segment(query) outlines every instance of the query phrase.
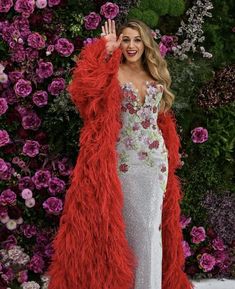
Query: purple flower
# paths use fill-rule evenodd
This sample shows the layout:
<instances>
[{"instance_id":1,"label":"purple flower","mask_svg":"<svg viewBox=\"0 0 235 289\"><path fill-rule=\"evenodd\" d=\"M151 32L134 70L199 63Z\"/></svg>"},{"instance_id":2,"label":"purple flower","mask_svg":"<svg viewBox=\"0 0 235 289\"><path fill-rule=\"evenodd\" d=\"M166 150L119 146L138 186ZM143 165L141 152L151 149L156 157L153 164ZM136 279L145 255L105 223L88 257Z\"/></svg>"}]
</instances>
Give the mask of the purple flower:
<instances>
[{"instance_id":1,"label":"purple flower","mask_svg":"<svg viewBox=\"0 0 235 289\"><path fill-rule=\"evenodd\" d=\"M39 151L40 145L37 141L30 140L27 140L23 147L23 154L24 154L30 157L35 157L38 153L39 155Z\"/></svg>"},{"instance_id":2,"label":"purple flower","mask_svg":"<svg viewBox=\"0 0 235 289\"><path fill-rule=\"evenodd\" d=\"M159 48L161 56L164 57L165 57L166 53L167 55L168 50L166 46L161 42L159 44Z\"/></svg>"},{"instance_id":3,"label":"purple flower","mask_svg":"<svg viewBox=\"0 0 235 289\"><path fill-rule=\"evenodd\" d=\"M26 224L22 224L20 228L26 238L31 238L37 234L37 230L35 225Z\"/></svg>"},{"instance_id":4,"label":"purple flower","mask_svg":"<svg viewBox=\"0 0 235 289\"><path fill-rule=\"evenodd\" d=\"M19 71L10 71L8 75L11 82L14 83L18 81L19 79L23 78L23 73Z\"/></svg>"},{"instance_id":5,"label":"purple flower","mask_svg":"<svg viewBox=\"0 0 235 289\"><path fill-rule=\"evenodd\" d=\"M49 197L45 202L44 200L43 207L46 211L48 214L52 214L57 215L62 211L63 207L63 205L62 200L56 197Z\"/></svg>"},{"instance_id":6,"label":"purple flower","mask_svg":"<svg viewBox=\"0 0 235 289\"><path fill-rule=\"evenodd\" d=\"M41 123L41 119L39 118L35 112L31 112L26 115L22 117L22 125L24 129L28 129L36 131L40 127Z\"/></svg>"},{"instance_id":7,"label":"purple flower","mask_svg":"<svg viewBox=\"0 0 235 289\"><path fill-rule=\"evenodd\" d=\"M185 259L186 258L192 255L190 248L190 247L187 241L183 240L182 243L183 250L184 254Z\"/></svg>"},{"instance_id":8,"label":"purple flower","mask_svg":"<svg viewBox=\"0 0 235 289\"><path fill-rule=\"evenodd\" d=\"M0 116L4 114L7 110L8 108L8 104L6 99L4 98L0 98Z\"/></svg>"},{"instance_id":9,"label":"purple flower","mask_svg":"<svg viewBox=\"0 0 235 289\"><path fill-rule=\"evenodd\" d=\"M101 19L100 15L94 12L91 12L90 14L84 17L85 27L88 30L93 30L97 28L101 20Z\"/></svg>"},{"instance_id":10,"label":"purple flower","mask_svg":"<svg viewBox=\"0 0 235 289\"><path fill-rule=\"evenodd\" d=\"M100 13L102 15L107 19L112 19L116 17L119 12L119 6L115 4L110 2L106 2L105 4L101 6Z\"/></svg>"},{"instance_id":11,"label":"purple flower","mask_svg":"<svg viewBox=\"0 0 235 289\"><path fill-rule=\"evenodd\" d=\"M189 217L187 218L186 216L182 215L181 217L180 215L180 220L181 228L183 229L187 227L187 226L191 221L191 217Z\"/></svg>"},{"instance_id":12,"label":"purple flower","mask_svg":"<svg viewBox=\"0 0 235 289\"><path fill-rule=\"evenodd\" d=\"M208 137L208 133L207 129L206 129L202 127L196 127L198 128L194 128L191 132L192 136L191 137L193 142L196 143L202 143L206 141L207 141Z\"/></svg>"},{"instance_id":13,"label":"purple flower","mask_svg":"<svg viewBox=\"0 0 235 289\"><path fill-rule=\"evenodd\" d=\"M214 239L213 239L212 243L212 247L216 250L223 251L225 248L223 240L218 237Z\"/></svg>"},{"instance_id":14,"label":"purple flower","mask_svg":"<svg viewBox=\"0 0 235 289\"><path fill-rule=\"evenodd\" d=\"M5 162L5 164L7 167L7 168L4 172L0 172L0 179L3 180L10 180L11 178L11 176L14 172L14 170L9 162Z\"/></svg>"},{"instance_id":15,"label":"purple flower","mask_svg":"<svg viewBox=\"0 0 235 289\"><path fill-rule=\"evenodd\" d=\"M8 168L5 161L1 158L0 159L0 174L4 173Z\"/></svg>"},{"instance_id":16,"label":"purple flower","mask_svg":"<svg viewBox=\"0 0 235 289\"><path fill-rule=\"evenodd\" d=\"M31 15L29 14L32 14L34 10L35 6L35 0L17 0L14 7L15 10L20 13L24 13L22 14L27 17Z\"/></svg>"},{"instance_id":17,"label":"purple flower","mask_svg":"<svg viewBox=\"0 0 235 289\"><path fill-rule=\"evenodd\" d=\"M9 205L14 205L16 202L16 195L11 189L7 189L3 191L2 192L0 196L0 204L4 206Z\"/></svg>"},{"instance_id":18,"label":"purple flower","mask_svg":"<svg viewBox=\"0 0 235 289\"><path fill-rule=\"evenodd\" d=\"M60 0L48 0L48 6L51 7L55 6L60 4Z\"/></svg>"},{"instance_id":19,"label":"purple flower","mask_svg":"<svg viewBox=\"0 0 235 289\"><path fill-rule=\"evenodd\" d=\"M51 194L52 195L57 195L55 194L60 193L64 191L65 186L65 182L62 180L56 177L52 177L49 182L49 191Z\"/></svg>"},{"instance_id":20,"label":"purple flower","mask_svg":"<svg viewBox=\"0 0 235 289\"><path fill-rule=\"evenodd\" d=\"M204 227L199 227L193 226L192 230L191 230L190 234L192 237L192 242L196 244L197 244L205 240L206 236L205 230Z\"/></svg>"},{"instance_id":21,"label":"purple flower","mask_svg":"<svg viewBox=\"0 0 235 289\"><path fill-rule=\"evenodd\" d=\"M28 40L28 45L32 47L32 48L39 49L37 50L44 48L45 46L45 41L44 37L37 32L33 33L31 33L28 37L27 42Z\"/></svg>"},{"instance_id":22,"label":"purple flower","mask_svg":"<svg viewBox=\"0 0 235 289\"><path fill-rule=\"evenodd\" d=\"M58 95L61 91L65 89L65 80L62 78L58 78L54 79L48 87L48 91L53 95Z\"/></svg>"},{"instance_id":23,"label":"purple flower","mask_svg":"<svg viewBox=\"0 0 235 289\"><path fill-rule=\"evenodd\" d=\"M26 270L18 272L17 282L18 281L20 283L27 282L28 280L28 272L29 271Z\"/></svg>"},{"instance_id":24,"label":"purple flower","mask_svg":"<svg viewBox=\"0 0 235 289\"><path fill-rule=\"evenodd\" d=\"M22 198L26 200L27 199L31 199L33 195L32 191L30 189L26 188L21 192L21 194Z\"/></svg>"},{"instance_id":25,"label":"purple flower","mask_svg":"<svg viewBox=\"0 0 235 289\"><path fill-rule=\"evenodd\" d=\"M13 5L13 0L3 0L5 1L0 1L0 12L5 13L9 12L10 9Z\"/></svg>"},{"instance_id":26,"label":"purple flower","mask_svg":"<svg viewBox=\"0 0 235 289\"><path fill-rule=\"evenodd\" d=\"M34 49L30 47L28 47L27 49L26 47L25 53L27 60L32 61L36 60L37 58L38 60L39 54L38 50Z\"/></svg>"},{"instance_id":27,"label":"purple flower","mask_svg":"<svg viewBox=\"0 0 235 289\"><path fill-rule=\"evenodd\" d=\"M72 43L65 38L59 38L56 43L54 47L57 52L61 55L67 57L71 55L74 50L74 46L73 43Z\"/></svg>"},{"instance_id":28,"label":"purple flower","mask_svg":"<svg viewBox=\"0 0 235 289\"><path fill-rule=\"evenodd\" d=\"M23 97L29 96L28 95L32 92L32 89L31 82L27 80L21 79L20 78L14 86L14 90L16 94L17 95Z\"/></svg>"},{"instance_id":29,"label":"purple flower","mask_svg":"<svg viewBox=\"0 0 235 289\"><path fill-rule=\"evenodd\" d=\"M203 270L203 271L207 272L212 270L216 262L214 257L211 255L207 253L204 253L199 260L199 263Z\"/></svg>"},{"instance_id":30,"label":"purple flower","mask_svg":"<svg viewBox=\"0 0 235 289\"><path fill-rule=\"evenodd\" d=\"M36 186L37 189L47 188L49 186L49 182L51 178L51 174L50 171L46 170L38 170L32 178L32 180Z\"/></svg>"},{"instance_id":31,"label":"purple flower","mask_svg":"<svg viewBox=\"0 0 235 289\"><path fill-rule=\"evenodd\" d=\"M35 105L39 107L43 107L43 106L47 105L48 101L48 93L46 91L40 90L41 91L37 91L33 94L33 98L32 98Z\"/></svg>"},{"instance_id":32,"label":"purple flower","mask_svg":"<svg viewBox=\"0 0 235 289\"><path fill-rule=\"evenodd\" d=\"M41 255L35 254L31 259L29 265L28 265L30 270L31 270L36 273L42 273L44 268L44 266L45 264L43 259Z\"/></svg>"},{"instance_id":33,"label":"purple flower","mask_svg":"<svg viewBox=\"0 0 235 289\"><path fill-rule=\"evenodd\" d=\"M10 142L10 139L7 131L5 130L0 130L0 147L4 146Z\"/></svg>"},{"instance_id":34,"label":"purple flower","mask_svg":"<svg viewBox=\"0 0 235 289\"><path fill-rule=\"evenodd\" d=\"M18 187L20 191L21 189L21 191L28 188L28 189L33 190L34 188L34 184L30 177L28 176L24 176L26 177L21 177L18 183Z\"/></svg>"},{"instance_id":35,"label":"purple flower","mask_svg":"<svg viewBox=\"0 0 235 289\"><path fill-rule=\"evenodd\" d=\"M36 69L36 72L39 77L43 79L43 78L47 78L53 75L53 64L51 62L47 62L41 61L39 63L39 68Z\"/></svg>"},{"instance_id":36,"label":"purple flower","mask_svg":"<svg viewBox=\"0 0 235 289\"><path fill-rule=\"evenodd\" d=\"M25 61L25 57L26 57L24 46L22 44L18 44L14 47L15 48L11 50L11 61L14 62L20 63Z\"/></svg>"}]
</instances>

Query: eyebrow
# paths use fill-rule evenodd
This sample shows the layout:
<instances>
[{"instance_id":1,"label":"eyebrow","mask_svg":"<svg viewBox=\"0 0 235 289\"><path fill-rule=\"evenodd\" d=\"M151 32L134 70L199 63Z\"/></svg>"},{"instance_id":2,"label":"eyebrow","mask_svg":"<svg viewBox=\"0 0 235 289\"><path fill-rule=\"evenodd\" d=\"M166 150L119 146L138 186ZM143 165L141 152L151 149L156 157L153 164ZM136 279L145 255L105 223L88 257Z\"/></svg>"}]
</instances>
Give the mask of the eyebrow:
<instances>
[{"instance_id":1,"label":"eyebrow","mask_svg":"<svg viewBox=\"0 0 235 289\"><path fill-rule=\"evenodd\" d=\"M123 38L126 37L127 38L131 38L129 36L125 36L124 34ZM141 36L136 36L133 38L141 38Z\"/></svg>"}]
</instances>

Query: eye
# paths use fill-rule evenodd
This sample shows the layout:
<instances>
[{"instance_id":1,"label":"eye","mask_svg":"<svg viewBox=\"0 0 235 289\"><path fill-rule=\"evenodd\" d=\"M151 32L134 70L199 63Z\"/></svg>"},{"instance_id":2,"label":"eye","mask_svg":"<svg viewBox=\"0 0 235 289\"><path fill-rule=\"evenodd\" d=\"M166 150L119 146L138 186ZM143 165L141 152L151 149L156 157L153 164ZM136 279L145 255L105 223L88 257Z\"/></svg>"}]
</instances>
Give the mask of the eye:
<instances>
[{"instance_id":1,"label":"eye","mask_svg":"<svg viewBox=\"0 0 235 289\"><path fill-rule=\"evenodd\" d=\"M126 38L127 39L123 39L123 42L128 42L130 40Z\"/></svg>"},{"instance_id":2,"label":"eye","mask_svg":"<svg viewBox=\"0 0 235 289\"><path fill-rule=\"evenodd\" d=\"M137 40L136 38L136 42L141 42L142 40L138 38Z\"/></svg>"}]
</instances>

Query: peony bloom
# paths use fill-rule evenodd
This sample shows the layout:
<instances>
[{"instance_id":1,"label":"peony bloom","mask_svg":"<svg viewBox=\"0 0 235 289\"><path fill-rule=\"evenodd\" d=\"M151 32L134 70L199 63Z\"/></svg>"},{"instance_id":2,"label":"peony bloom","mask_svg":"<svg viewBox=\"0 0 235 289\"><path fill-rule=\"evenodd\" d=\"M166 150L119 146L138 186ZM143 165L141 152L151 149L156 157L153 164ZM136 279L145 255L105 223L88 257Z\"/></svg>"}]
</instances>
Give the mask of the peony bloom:
<instances>
[{"instance_id":1,"label":"peony bloom","mask_svg":"<svg viewBox=\"0 0 235 289\"><path fill-rule=\"evenodd\" d=\"M4 167L4 171L2 172L0 172L0 180L10 180L13 173L14 173L14 169L12 168L11 163L7 162L6 161L3 168L2 166L2 170ZM5 168L6 165L6 170Z\"/></svg>"},{"instance_id":2,"label":"peony bloom","mask_svg":"<svg viewBox=\"0 0 235 289\"><path fill-rule=\"evenodd\" d=\"M207 253L204 253L199 260L199 263L203 270L203 271L207 272L212 270L216 262L214 257L211 255Z\"/></svg>"},{"instance_id":3,"label":"peony bloom","mask_svg":"<svg viewBox=\"0 0 235 289\"><path fill-rule=\"evenodd\" d=\"M54 79L48 87L48 91L53 95L58 95L61 91L65 89L65 80L62 78L58 78Z\"/></svg>"},{"instance_id":4,"label":"peony bloom","mask_svg":"<svg viewBox=\"0 0 235 289\"><path fill-rule=\"evenodd\" d=\"M0 130L0 147L4 146L10 143L11 142L10 139L8 132L5 130Z\"/></svg>"},{"instance_id":5,"label":"peony bloom","mask_svg":"<svg viewBox=\"0 0 235 289\"><path fill-rule=\"evenodd\" d=\"M16 0L15 6L14 7L15 11L16 11L23 14L23 15L28 17L29 16L34 12L35 4L35 0Z\"/></svg>"},{"instance_id":6,"label":"peony bloom","mask_svg":"<svg viewBox=\"0 0 235 289\"><path fill-rule=\"evenodd\" d=\"M165 57L166 53L167 55L168 50L166 46L161 42L159 44L159 48L161 56L164 57Z\"/></svg>"},{"instance_id":7,"label":"peony bloom","mask_svg":"<svg viewBox=\"0 0 235 289\"><path fill-rule=\"evenodd\" d=\"M14 205L16 202L16 196L15 191L14 193L11 189L7 189L3 191L2 192L0 195L0 204L4 206L9 205Z\"/></svg>"},{"instance_id":8,"label":"peony bloom","mask_svg":"<svg viewBox=\"0 0 235 289\"><path fill-rule=\"evenodd\" d=\"M186 216L182 215L180 217L180 222L182 230L183 229L187 227L187 226L191 221L191 217L189 217L187 218Z\"/></svg>"},{"instance_id":9,"label":"peony bloom","mask_svg":"<svg viewBox=\"0 0 235 289\"><path fill-rule=\"evenodd\" d=\"M5 13L9 12L10 9L13 5L13 0L3 0L5 1L0 1L0 12Z\"/></svg>"},{"instance_id":10,"label":"peony bloom","mask_svg":"<svg viewBox=\"0 0 235 289\"><path fill-rule=\"evenodd\" d=\"M47 0L36 0L36 4L37 8L42 9L46 7L47 5Z\"/></svg>"},{"instance_id":11,"label":"peony bloom","mask_svg":"<svg viewBox=\"0 0 235 289\"><path fill-rule=\"evenodd\" d=\"M92 30L96 29L99 25L100 21L101 23L101 19L100 15L94 12L91 12L90 14L84 17L85 27L88 30Z\"/></svg>"},{"instance_id":12,"label":"peony bloom","mask_svg":"<svg viewBox=\"0 0 235 289\"><path fill-rule=\"evenodd\" d=\"M63 38L59 38L56 43L54 47L57 52L61 55L67 57L71 55L74 50L74 46L73 43L68 40L69 39Z\"/></svg>"},{"instance_id":13,"label":"peony bloom","mask_svg":"<svg viewBox=\"0 0 235 289\"><path fill-rule=\"evenodd\" d=\"M45 41L44 37L37 32L33 33L31 33L28 37L27 41L29 46L31 47L39 50L44 48L45 46Z\"/></svg>"},{"instance_id":14,"label":"peony bloom","mask_svg":"<svg viewBox=\"0 0 235 289\"><path fill-rule=\"evenodd\" d=\"M101 6L100 14L104 16L107 19L113 19L118 15L119 11L119 6L116 4L110 2L106 2L105 4Z\"/></svg>"},{"instance_id":15,"label":"peony bloom","mask_svg":"<svg viewBox=\"0 0 235 289\"><path fill-rule=\"evenodd\" d=\"M5 161L1 158L0 159L0 174L4 173L8 168Z\"/></svg>"},{"instance_id":16,"label":"peony bloom","mask_svg":"<svg viewBox=\"0 0 235 289\"><path fill-rule=\"evenodd\" d=\"M20 191L21 189L21 191L27 188L31 190L35 189L34 188L34 184L32 180L31 181L31 177L27 176L23 176L25 177L21 177L18 182L18 187Z\"/></svg>"},{"instance_id":17,"label":"peony bloom","mask_svg":"<svg viewBox=\"0 0 235 289\"><path fill-rule=\"evenodd\" d=\"M32 97L34 104L38 107L45 107L43 106L47 105L48 101L48 93L46 91L40 90L41 91L36 91L33 95L33 99Z\"/></svg>"},{"instance_id":18,"label":"peony bloom","mask_svg":"<svg viewBox=\"0 0 235 289\"><path fill-rule=\"evenodd\" d=\"M214 239L213 239L212 243L212 247L216 250L222 251L226 248L225 247L223 240L218 237Z\"/></svg>"},{"instance_id":19,"label":"peony bloom","mask_svg":"<svg viewBox=\"0 0 235 289\"><path fill-rule=\"evenodd\" d=\"M62 180L56 177L52 177L50 181L49 182L49 191L51 195L56 195L58 193L62 193L64 191L65 187L65 182Z\"/></svg>"},{"instance_id":20,"label":"peony bloom","mask_svg":"<svg viewBox=\"0 0 235 289\"><path fill-rule=\"evenodd\" d=\"M35 206L35 199L33 198L29 198L31 199L26 199L25 202L26 207L31 208Z\"/></svg>"},{"instance_id":21,"label":"peony bloom","mask_svg":"<svg viewBox=\"0 0 235 289\"><path fill-rule=\"evenodd\" d=\"M182 243L183 250L184 254L185 259L186 258L192 255L190 247L187 241L183 240Z\"/></svg>"},{"instance_id":22,"label":"peony bloom","mask_svg":"<svg viewBox=\"0 0 235 289\"><path fill-rule=\"evenodd\" d=\"M4 114L6 113L4 112L6 112L8 108L8 104L6 99L4 98L0 98L0 116Z\"/></svg>"},{"instance_id":23,"label":"peony bloom","mask_svg":"<svg viewBox=\"0 0 235 289\"><path fill-rule=\"evenodd\" d=\"M205 240L206 236L205 229L203 227L199 227L193 226L192 230L191 230L190 234L192 237L192 242L196 244L197 244Z\"/></svg>"},{"instance_id":24,"label":"peony bloom","mask_svg":"<svg viewBox=\"0 0 235 289\"><path fill-rule=\"evenodd\" d=\"M39 154L39 152L40 144L36 141L31 140L27 140L23 147L23 154L24 154L30 157L34 157Z\"/></svg>"},{"instance_id":25,"label":"peony bloom","mask_svg":"<svg viewBox=\"0 0 235 289\"><path fill-rule=\"evenodd\" d=\"M36 70L37 75L41 78L43 78L41 79L47 78L53 75L53 64L51 62L47 62L41 61L39 62L39 66Z\"/></svg>"},{"instance_id":26,"label":"peony bloom","mask_svg":"<svg viewBox=\"0 0 235 289\"><path fill-rule=\"evenodd\" d=\"M26 200L27 199L31 199L33 195L32 191L30 189L26 188L21 192L21 194L22 198Z\"/></svg>"},{"instance_id":27,"label":"peony bloom","mask_svg":"<svg viewBox=\"0 0 235 289\"><path fill-rule=\"evenodd\" d=\"M26 238L31 238L37 234L37 230L35 225L25 224L23 224L20 229L21 229L23 233Z\"/></svg>"},{"instance_id":28,"label":"peony bloom","mask_svg":"<svg viewBox=\"0 0 235 289\"><path fill-rule=\"evenodd\" d=\"M36 186L37 189L47 188L49 186L49 182L51 178L51 174L50 171L46 170L38 170L32 178L32 180Z\"/></svg>"},{"instance_id":29,"label":"peony bloom","mask_svg":"<svg viewBox=\"0 0 235 289\"><path fill-rule=\"evenodd\" d=\"M44 200L43 207L46 211L48 214L52 214L57 215L61 212L63 208L63 204L61 199L54 197L49 197L45 202Z\"/></svg>"},{"instance_id":30,"label":"peony bloom","mask_svg":"<svg viewBox=\"0 0 235 289\"><path fill-rule=\"evenodd\" d=\"M29 96L28 95L32 92L32 89L31 82L27 80L21 79L20 78L14 86L14 90L16 94L17 95L23 97Z\"/></svg>"},{"instance_id":31,"label":"peony bloom","mask_svg":"<svg viewBox=\"0 0 235 289\"><path fill-rule=\"evenodd\" d=\"M8 75L10 80L13 84L17 82L19 79L23 78L23 73L19 71L10 71Z\"/></svg>"},{"instance_id":32,"label":"peony bloom","mask_svg":"<svg viewBox=\"0 0 235 289\"><path fill-rule=\"evenodd\" d=\"M191 132L192 135L191 138L194 143L202 143L208 140L208 133L207 129L206 129L202 127L196 127L198 128L194 128Z\"/></svg>"},{"instance_id":33,"label":"peony bloom","mask_svg":"<svg viewBox=\"0 0 235 289\"><path fill-rule=\"evenodd\" d=\"M48 0L48 6L51 7L55 6L60 4L60 0Z\"/></svg>"},{"instance_id":34,"label":"peony bloom","mask_svg":"<svg viewBox=\"0 0 235 289\"><path fill-rule=\"evenodd\" d=\"M35 131L39 128L41 124L41 120L37 115L35 112L30 112L28 113L22 117L22 125L25 130L28 129Z\"/></svg>"},{"instance_id":35,"label":"peony bloom","mask_svg":"<svg viewBox=\"0 0 235 289\"><path fill-rule=\"evenodd\" d=\"M17 281L20 283L27 282L28 280L28 272L29 271L26 270L18 272Z\"/></svg>"}]
</instances>

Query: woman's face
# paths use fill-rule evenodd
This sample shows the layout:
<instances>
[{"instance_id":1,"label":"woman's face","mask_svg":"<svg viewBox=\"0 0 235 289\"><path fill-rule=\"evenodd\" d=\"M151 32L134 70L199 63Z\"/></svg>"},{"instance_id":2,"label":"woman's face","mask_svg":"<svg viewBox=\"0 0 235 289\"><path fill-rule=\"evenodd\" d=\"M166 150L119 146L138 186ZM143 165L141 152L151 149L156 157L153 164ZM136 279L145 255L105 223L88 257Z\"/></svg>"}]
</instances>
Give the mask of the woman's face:
<instances>
[{"instance_id":1,"label":"woman's face","mask_svg":"<svg viewBox=\"0 0 235 289\"><path fill-rule=\"evenodd\" d=\"M124 56L128 62L136 62L140 60L142 55L144 52L144 44L138 31L134 29L130 28L126 28L122 30L123 36L123 37L120 47Z\"/></svg>"}]
</instances>

